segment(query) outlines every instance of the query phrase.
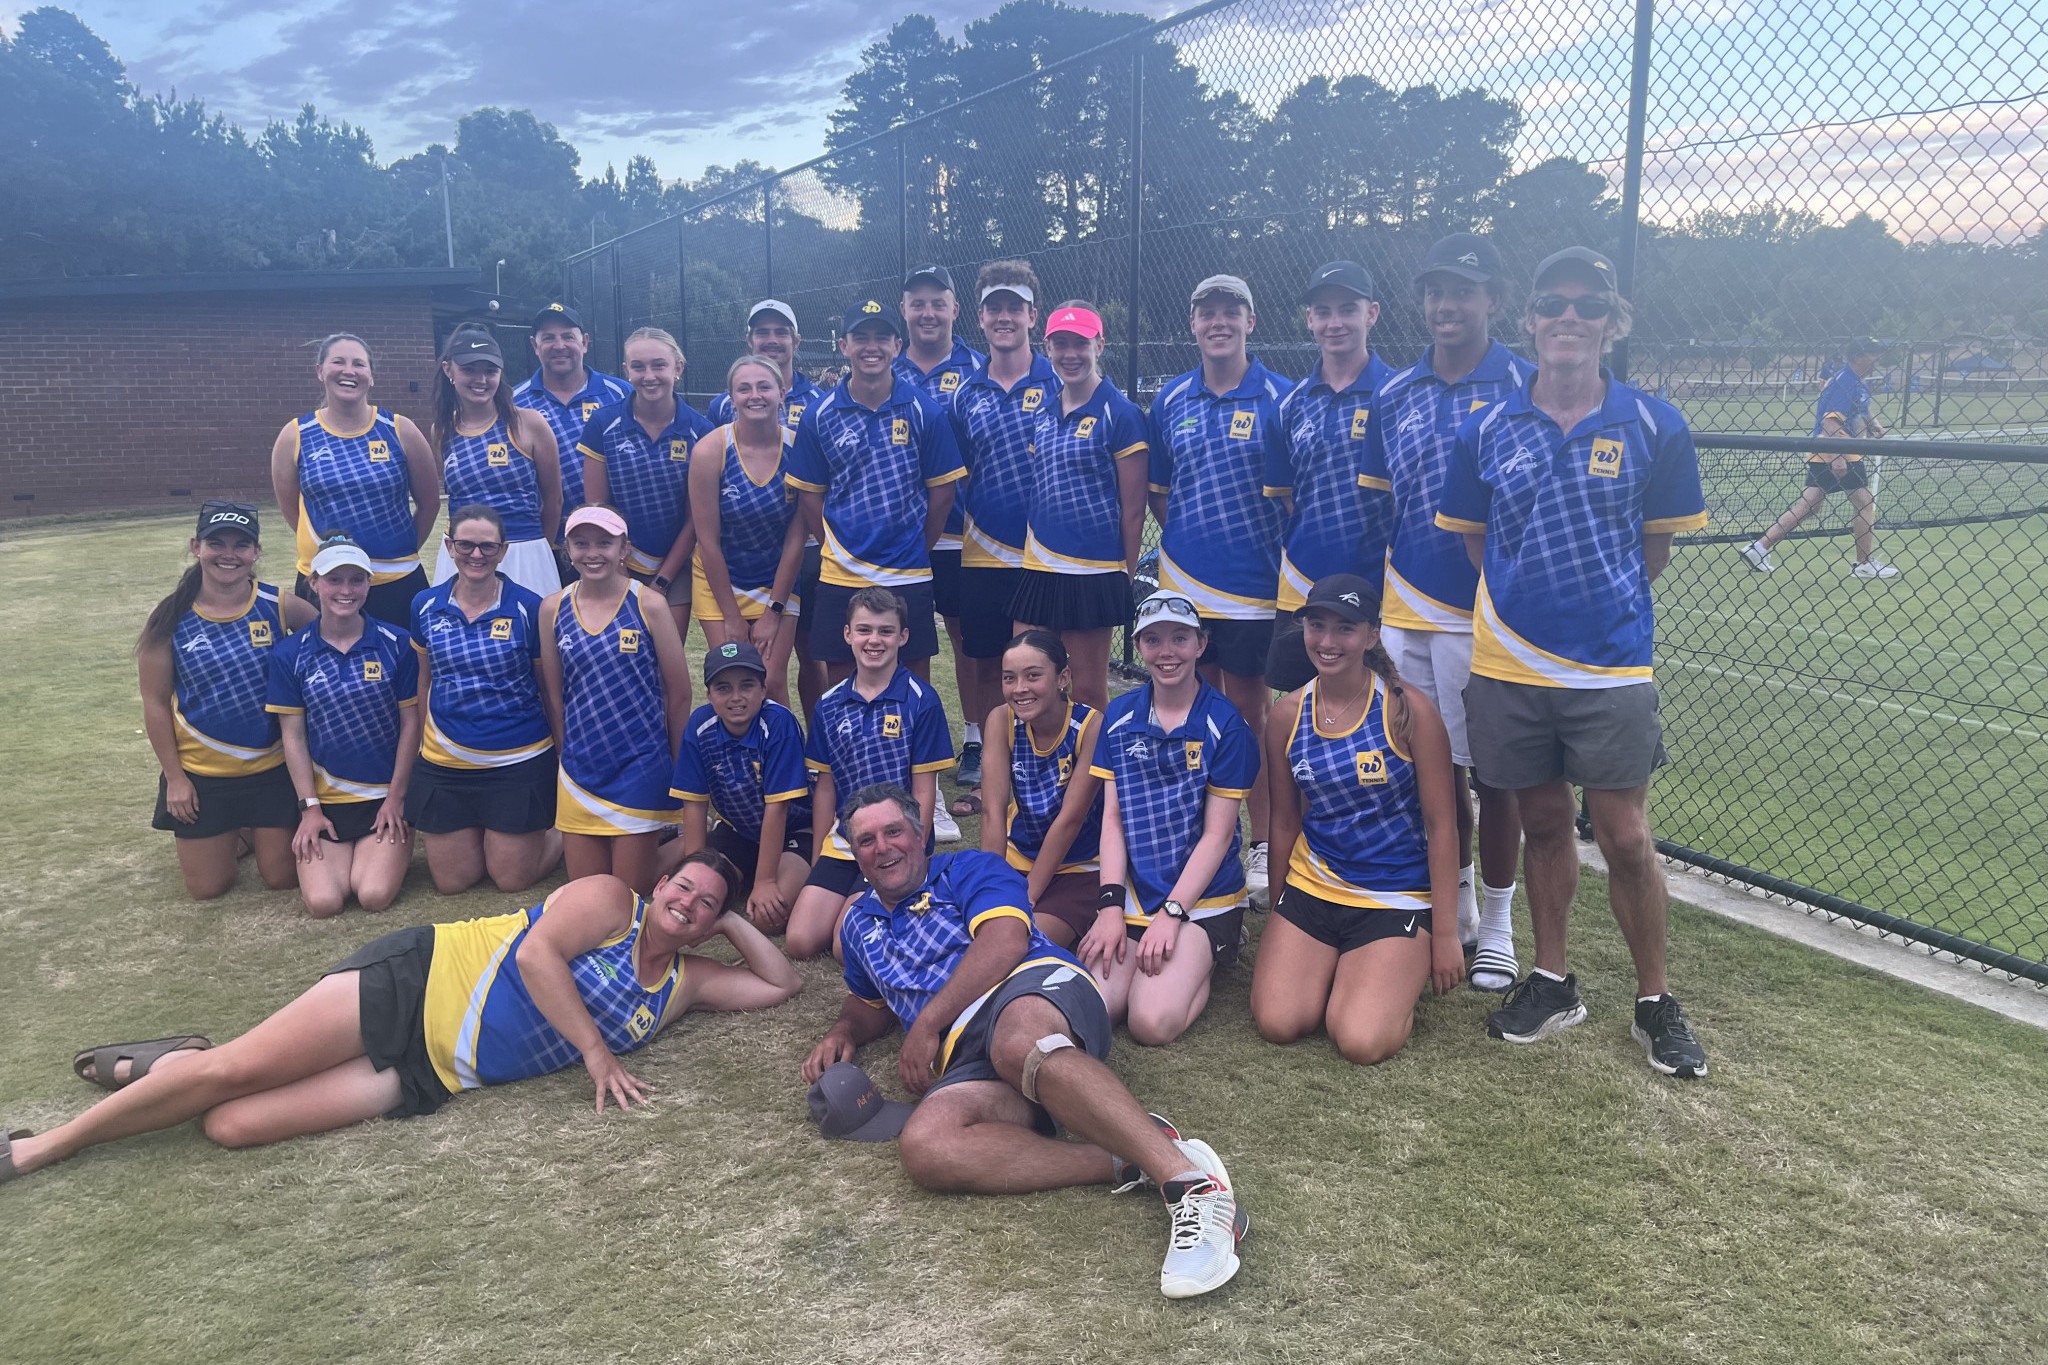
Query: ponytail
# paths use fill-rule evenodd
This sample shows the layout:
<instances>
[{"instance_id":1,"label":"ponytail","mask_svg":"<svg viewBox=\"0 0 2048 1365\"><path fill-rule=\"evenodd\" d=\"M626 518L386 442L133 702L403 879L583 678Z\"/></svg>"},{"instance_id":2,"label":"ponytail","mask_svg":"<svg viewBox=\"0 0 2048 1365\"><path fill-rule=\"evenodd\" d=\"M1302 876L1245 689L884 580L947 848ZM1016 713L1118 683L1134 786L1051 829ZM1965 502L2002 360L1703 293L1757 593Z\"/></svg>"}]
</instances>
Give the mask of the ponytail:
<instances>
[{"instance_id":1,"label":"ponytail","mask_svg":"<svg viewBox=\"0 0 2048 1365\"><path fill-rule=\"evenodd\" d=\"M195 602L202 585L203 575L201 565L195 560L186 569L172 592L161 600L147 618L136 647L138 653L145 649L167 645L171 640L178 623Z\"/></svg>"},{"instance_id":2,"label":"ponytail","mask_svg":"<svg viewBox=\"0 0 2048 1365\"><path fill-rule=\"evenodd\" d=\"M1404 749L1409 748L1409 731L1410 711L1405 694L1405 689L1394 662L1382 643L1377 643L1365 653L1364 661L1369 669L1383 681L1389 695L1389 731Z\"/></svg>"}]
</instances>

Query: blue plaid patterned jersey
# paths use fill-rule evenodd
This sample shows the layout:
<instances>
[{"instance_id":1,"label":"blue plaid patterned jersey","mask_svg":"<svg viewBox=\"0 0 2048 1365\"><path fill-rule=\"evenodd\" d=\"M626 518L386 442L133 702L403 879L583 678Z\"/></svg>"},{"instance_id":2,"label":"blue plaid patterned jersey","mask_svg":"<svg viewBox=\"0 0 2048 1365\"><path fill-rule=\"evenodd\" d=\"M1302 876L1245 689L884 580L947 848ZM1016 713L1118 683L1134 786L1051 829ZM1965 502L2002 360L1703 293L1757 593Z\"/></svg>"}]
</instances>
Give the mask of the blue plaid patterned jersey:
<instances>
[{"instance_id":1,"label":"blue plaid patterned jersey","mask_svg":"<svg viewBox=\"0 0 2048 1365\"><path fill-rule=\"evenodd\" d=\"M271 770L284 762L276 717L265 709L271 656L285 636L276 586L255 583L245 609L231 617L211 618L194 605L175 625L171 640L174 679L173 716L180 765L187 773L219 777L242 776Z\"/></svg>"},{"instance_id":2,"label":"blue plaid patterned jersey","mask_svg":"<svg viewBox=\"0 0 2048 1365\"><path fill-rule=\"evenodd\" d=\"M407 631L366 616L362 635L344 652L325 641L319 619L272 649L265 704L271 713L304 715L310 756L315 770L316 796L332 805L385 797L398 750L399 710L417 703L418 662Z\"/></svg>"},{"instance_id":3,"label":"blue plaid patterned jersey","mask_svg":"<svg viewBox=\"0 0 2048 1365\"><path fill-rule=\"evenodd\" d=\"M1287 884L1316 897L1343 905L1409 911L1430 909L1431 894L1422 809L1415 769L1410 756L1399 750L1387 729L1385 686L1373 676L1373 695L1358 723L1341 735L1322 732L1314 714L1319 681L1309 682L1285 753L1292 778L1302 797L1301 835L1295 842L1286 873Z\"/></svg>"},{"instance_id":4,"label":"blue plaid patterned jersey","mask_svg":"<svg viewBox=\"0 0 2048 1365\"><path fill-rule=\"evenodd\" d=\"M679 398L674 419L652 439L633 415L631 398L597 410L578 443L582 456L605 465L609 501L628 522L629 568L643 575L654 574L688 521L687 464L693 443L712 428L704 416Z\"/></svg>"},{"instance_id":5,"label":"blue plaid patterned jersey","mask_svg":"<svg viewBox=\"0 0 2048 1365\"><path fill-rule=\"evenodd\" d=\"M951 400L950 411L958 446L969 473L960 498L966 507L962 551L962 567L1017 568L1023 564L1030 501L1036 473L1032 442L1038 415L1049 407L1057 409L1060 382L1048 361L1034 353L1029 373L1007 392L983 369L970 373Z\"/></svg>"},{"instance_id":6,"label":"blue plaid patterned jersey","mask_svg":"<svg viewBox=\"0 0 2048 1365\"><path fill-rule=\"evenodd\" d=\"M794 495L786 481L789 450L794 438L785 427L782 457L767 483L757 483L746 469L738 453L731 425L723 427L724 462L720 480L718 548L722 551L736 600L744 610L751 601L766 606L781 558L788 527L796 512Z\"/></svg>"},{"instance_id":7,"label":"blue plaid patterned jersey","mask_svg":"<svg viewBox=\"0 0 2048 1365\"><path fill-rule=\"evenodd\" d=\"M893 363L893 369L898 377L914 385L935 403L942 412L950 409L952 399L975 370L986 366L988 357L968 347L956 337L950 354L930 371L921 370L910 357L906 346ZM957 497L934 549L947 550L963 548L965 506Z\"/></svg>"},{"instance_id":8,"label":"blue plaid patterned jersey","mask_svg":"<svg viewBox=\"0 0 2048 1365\"><path fill-rule=\"evenodd\" d=\"M1110 700L1090 771L1114 784L1128 863L1127 923L1146 926L1169 894L1203 833L1208 795L1244 798L1256 780L1261 766L1258 742L1230 700L1203 680L1186 720L1171 733L1162 729L1153 708L1151 683ZM1189 911L1198 920L1242 904L1246 888L1236 827L1218 872Z\"/></svg>"},{"instance_id":9,"label":"blue plaid patterned jersey","mask_svg":"<svg viewBox=\"0 0 2048 1365\"><path fill-rule=\"evenodd\" d=\"M322 539L340 531L351 535L371 559L373 583L380 584L403 578L419 566L417 531L414 524L409 470L392 413L373 407L370 425L354 433L338 432L327 426L324 414L317 411L298 418L295 459L301 491L296 540L299 574L310 574L312 557Z\"/></svg>"},{"instance_id":10,"label":"blue plaid patterned jersey","mask_svg":"<svg viewBox=\"0 0 2048 1365\"><path fill-rule=\"evenodd\" d=\"M1271 619L1276 607L1283 508L1263 492L1269 449L1287 439L1278 408L1287 383L1254 359L1242 381L1227 394L1215 395L1204 386L1199 368L1172 381L1154 399L1149 420L1149 489L1169 496L1160 547L1159 586L1187 594L1205 617L1244 620Z\"/></svg>"},{"instance_id":11,"label":"blue plaid patterned jersey","mask_svg":"<svg viewBox=\"0 0 2048 1365\"><path fill-rule=\"evenodd\" d=\"M1870 421L1870 391L1866 382L1845 364L1826 382L1818 401L1812 435L1822 436L1827 418L1833 417L1848 436L1863 436ZM1831 463L1833 455L1810 453L1808 463ZM1859 464L1863 457L1859 454L1850 454L1845 459Z\"/></svg>"},{"instance_id":12,"label":"blue plaid patterned jersey","mask_svg":"<svg viewBox=\"0 0 2048 1365\"><path fill-rule=\"evenodd\" d=\"M891 782L909 790L913 774L938 771L951 766L954 756L949 724L937 692L899 663L895 673L872 701L855 690L856 674L825 691L812 711L804 753L808 769L832 774L836 799L831 836L824 849L824 856L851 859L853 854L837 828L837 817L860 789L878 782Z\"/></svg>"},{"instance_id":13,"label":"blue plaid patterned jersey","mask_svg":"<svg viewBox=\"0 0 2048 1365\"><path fill-rule=\"evenodd\" d=\"M583 457L577 447L589 418L600 408L630 398L632 390L622 380L586 369L586 385L567 405L554 397L544 386L542 375L537 372L514 389L514 405L541 413L555 437L561 471L563 516L584 503ZM559 540L560 527L550 531Z\"/></svg>"},{"instance_id":14,"label":"blue plaid patterned jersey","mask_svg":"<svg viewBox=\"0 0 2048 1365\"><path fill-rule=\"evenodd\" d=\"M655 645L647 629L648 612L666 609L650 590L634 583L609 619L585 621L579 609L580 581L561 592L555 624L555 641L561 662L563 699L562 804L577 806L589 819L626 832L647 832L674 821L674 804L667 795L673 762L668 736L662 679Z\"/></svg>"},{"instance_id":15,"label":"blue plaid patterned jersey","mask_svg":"<svg viewBox=\"0 0 2048 1365\"><path fill-rule=\"evenodd\" d=\"M1567 434L1532 406L1528 384L1464 423L1458 434L1437 524L1449 531L1485 533L1485 546L1476 606L1473 671L1483 676L1536 685L1593 690L1649 680L1655 615L1641 546L1644 534L1696 531L1708 522L1693 440L1677 409L1606 375L1607 390L1604 403Z\"/></svg>"},{"instance_id":16,"label":"blue plaid patterned jersey","mask_svg":"<svg viewBox=\"0 0 2048 1365\"><path fill-rule=\"evenodd\" d=\"M1028 569L1065 574L1092 574L1125 570L1119 466L1122 460L1146 455L1148 448L1144 415L1105 377L1085 404L1064 413L1059 402L1048 402L1040 409L1033 437L1035 472L1031 484L1024 562Z\"/></svg>"},{"instance_id":17,"label":"blue plaid patterned jersey","mask_svg":"<svg viewBox=\"0 0 2048 1365\"><path fill-rule=\"evenodd\" d=\"M560 1070L582 1060L581 1052L554 1027L531 997L520 969L517 953L534 925L540 923L554 897L539 906L510 914L434 926L433 963L422 1011L427 1053L444 1085L454 1091L521 1080ZM677 952L667 972L650 988L638 980L635 953L649 905L635 895L632 926L619 937L570 959L568 966L577 993L609 1052L621 1056L642 1047L666 1021L685 970L686 956Z\"/></svg>"},{"instance_id":18,"label":"blue plaid patterned jersey","mask_svg":"<svg viewBox=\"0 0 2048 1365\"><path fill-rule=\"evenodd\" d=\"M844 982L852 996L891 1011L907 1030L951 978L981 925L1006 917L1020 919L1029 929L1028 946L1020 967L1058 960L1086 974L1076 959L1038 933L1027 910L1027 885L1023 875L989 852L970 850L934 856L924 882L890 910L871 887L849 907L840 927ZM949 1032L955 1036L981 1005L978 1000L956 1018ZM940 1061L950 1060L951 1037Z\"/></svg>"},{"instance_id":19,"label":"blue plaid patterned jersey","mask_svg":"<svg viewBox=\"0 0 2048 1365\"><path fill-rule=\"evenodd\" d=\"M710 703L699 706L691 715L672 774L670 796L685 801L708 802L722 820L746 838L759 841L766 804L787 803L786 832L810 828L811 798L804 760L804 732L794 713L770 698L741 736L731 734Z\"/></svg>"},{"instance_id":20,"label":"blue plaid patterned jersey","mask_svg":"<svg viewBox=\"0 0 2048 1365\"><path fill-rule=\"evenodd\" d=\"M510 766L546 753L554 745L541 694L537 662L541 653L539 595L499 574L497 601L473 621L453 602L454 578L416 594L411 613L412 644L428 660L429 674L420 754L426 761L449 768L476 769Z\"/></svg>"},{"instance_id":21,"label":"blue plaid patterned jersey","mask_svg":"<svg viewBox=\"0 0 2048 1365\"><path fill-rule=\"evenodd\" d=\"M1299 611L1316 580L1334 573L1365 571L1367 578L1375 577L1383 531L1370 536L1370 554L1361 549L1368 541L1368 504L1357 478L1374 392L1393 370L1375 354L1369 354L1364 370L1339 394L1322 378L1322 363L1283 398L1280 414L1285 440L1266 444L1265 494L1292 497L1293 511L1283 535L1277 603L1280 610Z\"/></svg>"},{"instance_id":22,"label":"blue plaid patterned jersey","mask_svg":"<svg viewBox=\"0 0 2048 1365\"><path fill-rule=\"evenodd\" d=\"M518 446L501 418L479 435L467 436L457 432L450 435L443 457L443 483L450 512L477 502L492 508L505 520L505 537L509 542L542 538L540 477L533 457Z\"/></svg>"},{"instance_id":23,"label":"blue plaid patterned jersey","mask_svg":"<svg viewBox=\"0 0 2048 1365\"><path fill-rule=\"evenodd\" d=\"M932 488L965 477L950 422L933 401L900 375L880 408L872 411L853 399L843 383L807 412L789 452L787 482L795 490L824 493L824 542L821 581L839 586L891 585L929 581L931 573L925 530Z\"/></svg>"},{"instance_id":24,"label":"blue plaid patterned jersey","mask_svg":"<svg viewBox=\"0 0 2048 1365\"><path fill-rule=\"evenodd\" d=\"M1457 433L1466 419L1526 382L1534 368L1495 340L1473 371L1455 383L1444 383L1432 369L1433 347L1415 364L1392 375L1380 389L1368 428L1359 483L1383 503L1391 498L1392 536L1386 551L1382 610L1384 623L1406 629L1469 634L1479 573L1467 557L1462 537L1437 527L1435 520Z\"/></svg>"},{"instance_id":25,"label":"blue plaid patterned jersey","mask_svg":"<svg viewBox=\"0 0 2048 1365\"><path fill-rule=\"evenodd\" d=\"M1047 833L1059 814L1083 744L1091 731L1099 731L1101 715L1085 703L1070 701L1065 705L1060 735L1050 749L1040 750L1024 719L1013 716L1009 776L1011 795L1007 810L1007 859L1013 867L1025 872L1031 871ZM1088 813L1057 871L1063 873L1095 870L1099 864L1100 829L1103 810L1102 792L1098 790Z\"/></svg>"},{"instance_id":26,"label":"blue plaid patterned jersey","mask_svg":"<svg viewBox=\"0 0 2048 1365\"><path fill-rule=\"evenodd\" d=\"M782 405L782 425L792 434L796 431L806 410L823 395L824 391L813 381L799 370L790 386L786 389ZM709 420L715 425L722 425L733 421L733 407L729 393L721 392L713 397L706 410Z\"/></svg>"}]
</instances>

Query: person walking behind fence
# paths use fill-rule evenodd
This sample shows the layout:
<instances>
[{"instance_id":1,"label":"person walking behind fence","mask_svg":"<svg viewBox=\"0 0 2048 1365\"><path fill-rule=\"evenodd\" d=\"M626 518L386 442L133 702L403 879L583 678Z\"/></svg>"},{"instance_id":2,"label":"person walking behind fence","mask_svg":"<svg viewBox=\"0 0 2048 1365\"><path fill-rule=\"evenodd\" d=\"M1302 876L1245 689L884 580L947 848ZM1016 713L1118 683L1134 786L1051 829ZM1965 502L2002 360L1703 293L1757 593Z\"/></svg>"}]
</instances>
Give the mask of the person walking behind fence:
<instances>
[{"instance_id":1,"label":"person walking behind fence","mask_svg":"<svg viewBox=\"0 0 2048 1365\"><path fill-rule=\"evenodd\" d=\"M479 505L491 507L504 522L505 549L494 569L540 598L558 589L560 576L552 544L552 530L561 520L560 464L551 431L543 417L516 407L502 382L503 356L493 336L481 329L459 329L449 337L434 382L431 435L443 468L443 486L451 509ZM444 540L437 557L433 582L440 585L456 577L458 567Z\"/></svg>"},{"instance_id":2,"label":"person walking behind fence","mask_svg":"<svg viewBox=\"0 0 2048 1365\"><path fill-rule=\"evenodd\" d=\"M1666 759L1651 668L1654 621L1650 584L1669 563L1673 536L1708 522L1692 437L1677 409L1607 375L1600 357L1630 326L1611 262L1589 249L1571 246L1539 264L1524 316L1539 366L1528 383L1465 422L1457 438L1436 524L1461 535L1479 572L1472 674L1464 695L1473 758L1490 783L1515 792L1525 831L1529 898L1535 930L1535 967L1487 1020L1491 1036L1532 1043L1587 1017L1566 959L1567 923L1579 876L1572 785L1583 786L1596 840L1607 860L1610 904L1632 952L1638 981L1633 1034L1661 1074L1704 1077L1708 1061L1666 979L1666 890L1647 815L1648 778Z\"/></svg>"},{"instance_id":3,"label":"person walking behind fence","mask_svg":"<svg viewBox=\"0 0 2048 1365\"><path fill-rule=\"evenodd\" d=\"M1190 299L1190 329L1203 357L1200 367L1167 383L1152 403L1149 426L1150 504L1162 527L1158 586L1195 602L1208 642L1201 661L1206 677L1231 700L1255 736L1263 732L1273 697L1264 676L1273 636L1285 511L1278 500L1264 497L1265 473L1276 445L1284 450L1287 432L1278 407L1288 385L1249 354L1247 342L1257 323L1250 287L1239 277L1214 274L1196 286ZM1264 775L1254 773L1247 798L1251 837L1246 853L1246 885L1254 894L1267 890L1267 801Z\"/></svg>"},{"instance_id":4,"label":"person walking behind fence","mask_svg":"<svg viewBox=\"0 0 2048 1365\"><path fill-rule=\"evenodd\" d=\"M576 446L590 417L600 408L629 398L631 388L621 380L586 367L589 337L580 313L557 301L542 307L532 320L530 343L541 368L514 388L514 405L540 413L556 440L562 492L561 513L564 517L584 502L583 458ZM575 579L564 559L557 567L561 586ZM549 529L550 538L560 544L560 522Z\"/></svg>"},{"instance_id":5,"label":"person walking behind fence","mask_svg":"<svg viewBox=\"0 0 2048 1365\"><path fill-rule=\"evenodd\" d=\"M1769 558L1769 551L1820 508L1829 493L1846 492L1852 507L1852 530L1856 559L1851 575L1860 579L1890 579L1899 573L1875 555L1875 492L1867 478L1863 455L1811 453L1807 456L1807 485L1797 500L1759 540L1739 548L1744 559L1755 571L1769 573L1778 566ZM1866 339L1852 344L1843 365L1821 390L1813 435L1825 437L1883 437L1887 432L1871 413L1868 377L1875 367L1879 345Z\"/></svg>"},{"instance_id":6,"label":"person walking behind fence","mask_svg":"<svg viewBox=\"0 0 2048 1365\"><path fill-rule=\"evenodd\" d=\"M1367 428L1360 483L1392 504L1384 572L1382 642L1404 682L1427 695L1445 724L1458 770L1456 808L1460 850L1458 934L1472 957L1471 983L1475 989L1504 993L1520 975L1513 943L1512 902L1520 858L1521 830L1512 793L1493 785L1474 769L1463 695L1471 670L1477 573L1461 537L1438 528L1435 519L1460 425L1524 383L1533 369L1489 334L1502 303L1502 266L1497 250L1485 236L1456 232L1431 245L1415 282L1431 343L1416 363L1391 375L1376 400ZM1468 773L1478 797L1478 868L1483 905L1475 903L1472 801L1466 790Z\"/></svg>"},{"instance_id":7,"label":"person walking behind fence","mask_svg":"<svg viewBox=\"0 0 2048 1365\"><path fill-rule=\"evenodd\" d=\"M409 621L412 599L429 585L418 554L435 528L441 505L440 471L426 437L410 419L370 403L374 379L368 346L353 334L334 333L319 343L315 372L324 392L321 407L284 425L273 445L270 476L279 509L296 532L298 578L295 593L317 607L310 581L312 557L326 538L339 533L352 537L371 559L373 579L366 613L401 628Z\"/></svg>"}]
</instances>

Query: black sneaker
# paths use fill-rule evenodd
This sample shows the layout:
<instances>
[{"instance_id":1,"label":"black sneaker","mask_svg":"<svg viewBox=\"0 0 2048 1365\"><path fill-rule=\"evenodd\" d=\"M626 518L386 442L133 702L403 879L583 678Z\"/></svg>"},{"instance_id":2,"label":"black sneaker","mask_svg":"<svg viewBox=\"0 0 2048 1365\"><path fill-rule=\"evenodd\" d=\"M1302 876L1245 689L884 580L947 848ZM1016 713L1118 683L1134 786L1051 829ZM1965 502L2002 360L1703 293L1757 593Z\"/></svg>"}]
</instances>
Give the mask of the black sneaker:
<instances>
[{"instance_id":1,"label":"black sneaker","mask_svg":"<svg viewBox=\"0 0 2048 1365\"><path fill-rule=\"evenodd\" d=\"M1668 993L1652 1001L1638 1001L1631 1034L1644 1048L1650 1065L1660 1073L1685 1078L1706 1077L1708 1066L1703 1048L1692 1031L1679 1002Z\"/></svg>"},{"instance_id":2,"label":"black sneaker","mask_svg":"<svg viewBox=\"0 0 2048 1365\"><path fill-rule=\"evenodd\" d=\"M982 744L978 741L963 744L956 767L955 785L962 790L979 788L982 781Z\"/></svg>"},{"instance_id":3,"label":"black sneaker","mask_svg":"<svg viewBox=\"0 0 2048 1365\"><path fill-rule=\"evenodd\" d=\"M1586 1010L1577 992L1575 975L1568 974L1560 983L1533 971L1509 991L1501 1008L1488 1016L1487 1029L1489 1036L1516 1043L1532 1043L1585 1021Z\"/></svg>"}]
</instances>

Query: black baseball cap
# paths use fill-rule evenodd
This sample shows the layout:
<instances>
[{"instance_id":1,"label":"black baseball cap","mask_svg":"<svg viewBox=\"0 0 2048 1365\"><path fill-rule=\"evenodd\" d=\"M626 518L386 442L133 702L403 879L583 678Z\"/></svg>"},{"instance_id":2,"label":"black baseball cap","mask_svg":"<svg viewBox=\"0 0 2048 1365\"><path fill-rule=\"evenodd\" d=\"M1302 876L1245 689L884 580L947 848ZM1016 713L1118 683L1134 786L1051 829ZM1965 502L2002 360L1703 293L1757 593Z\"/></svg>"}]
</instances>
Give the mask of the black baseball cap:
<instances>
[{"instance_id":1,"label":"black baseball cap","mask_svg":"<svg viewBox=\"0 0 2048 1365\"><path fill-rule=\"evenodd\" d=\"M1301 303L1305 306L1312 302L1314 294L1325 287L1340 287L1363 299L1370 300L1377 298L1371 276L1364 266L1354 261L1340 260L1323 265L1315 271L1301 295Z\"/></svg>"},{"instance_id":2,"label":"black baseball cap","mask_svg":"<svg viewBox=\"0 0 2048 1365\"><path fill-rule=\"evenodd\" d=\"M1463 232L1444 236L1431 245L1414 280L1419 285L1429 274L1444 273L1476 283L1497 282L1503 275L1502 261L1497 250L1488 238L1478 234Z\"/></svg>"},{"instance_id":3,"label":"black baseball cap","mask_svg":"<svg viewBox=\"0 0 2048 1365\"><path fill-rule=\"evenodd\" d=\"M1326 576L1315 583L1307 595L1302 612L1318 609L1328 611L1349 623L1379 624L1379 595L1365 579L1355 574L1339 573Z\"/></svg>"},{"instance_id":4,"label":"black baseball cap","mask_svg":"<svg viewBox=\"0 0 2048 1365\"><path fill-rule=\"evenodd\" d=\"M1883 349L1877 341L1866 338L1860 338L1850 342L1844 349L1845 358L1854 359L1863 356L1877 356Z\"/></svg>"},{"instance_id":5,"label":"black baseball cap","mask_svg":"<svg viewBox=\"0 0 2048 1365\"><path fill-rule=\"evenodd\" d=\"M1562 266L1573 264L1582 266L1596 276L1605 290L1618 293L1618 275L1610 259L1604 255L1582 246L1572 246L1553 253L1539 264L1532 278L1532 284L1539 289L1546 278Z\"/></svg>"},{"instance_id":6,"label":"black baseball cap","mask_svg":"<svg viewBox=\"0 0 2048 1365\"><path fill-rule=\"evenodd\" d=\"M826 1138L868 1142L886 1141L899 1136L914 1106L884 1099L863 1069L851 1062L840 1062L829 1067L811 1087L807 1099L810 1114Z\"/></svg>"},{"instance_id":7,"label":"black baseball cap","mask_svg":"<svg viewBox=\"0 0 2048 1365\"><path fill-rule=\"evenodd\" d=\"M949 271L944 266L937 264L926 264L914 268L905 277L902 283L902 289L906 292L919 283L929 281L948 291L955 291L955 286Z\"/></svg>"},{"instance_id":8,"label":"black baseball cap","mask_svg":"<svg viewBox=\"0 0 2048 1365\"><path fill-rule=\"evenodd\" d=\"M481 361L488 361L504 369L504 358L496 340L487 332L477 329L459 329L448 337L441 359L461 365Z\"/></svg>"},{"instance_id":9,"label":"black baseball cap","mask_svg":"<svg viewBox=\"0 0 2048 1365\"><path fill-rule=\"evenodd\" d=\"M882 301L870 298L858 301L847 310L842 321L841 331L843 335L850 334L860 326L881 324L901 340L905 335L904 326L895 309Z\"/></svg>"},{"instance_id":10,"label":"black baseball cap","mask_svg":"<svg viewBox=\"0 0 2048 1365\"><path fill-rule=\"evenodd\" d=\"M750 641L726 642L708 651L703 662L703 679L707 687L717 675L731 668L744 668L766 679L767 669L757 649Z\"/></svg>"},{"instance_id":11,"label":"black baseball cap","mask_svg":"<svg viewBox=\"0 0 2048 1365\"><path fill-rule=\"evenodd\" d=\"M257 508L251 504L227 500L209 499L202 504L199 514L195 538L203 539L214 530L226 528L243 531L254 541L260 542Z\"/></svg>"},{"instance_id":12,"label":"black baseball cap","mask_svg":"<svg viewBox=\"0 0 2048 1365\"><path fill-rule=\"evenodd\" d=\"M538 311L530 323L532 329L537 330L544 325L565 323L582 331L589 331L579 312L571 307L559 302L552 302Z\"/></svg>"}]
</instances>

